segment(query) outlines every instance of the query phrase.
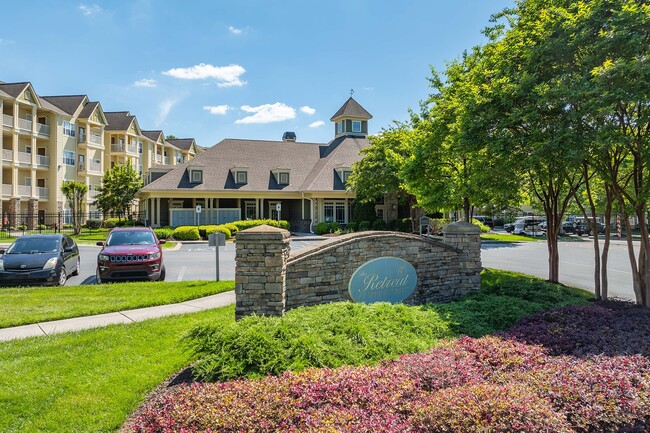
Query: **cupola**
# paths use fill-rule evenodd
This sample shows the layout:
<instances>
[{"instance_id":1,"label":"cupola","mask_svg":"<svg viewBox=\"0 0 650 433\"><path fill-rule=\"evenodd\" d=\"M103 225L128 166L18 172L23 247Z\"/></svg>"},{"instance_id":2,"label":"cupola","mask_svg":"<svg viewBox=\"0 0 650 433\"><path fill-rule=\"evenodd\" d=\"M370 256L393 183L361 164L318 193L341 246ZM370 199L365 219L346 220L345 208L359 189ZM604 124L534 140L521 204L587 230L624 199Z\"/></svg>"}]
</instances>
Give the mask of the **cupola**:
<instances>
[{"instance_id":1,"label":"cupola","mask_svg":"<svg viewBox=\"0 0 650 433\"><path fill-rule=\"evenodd\" d=\"M338 111L334 114L330 120L335 123L335 137L337 138L342 136L361 137L365 138L368 133L368 120L372 119L372 115L360 105L357 101L350 97Z\"/></svg>"}]
</instances>

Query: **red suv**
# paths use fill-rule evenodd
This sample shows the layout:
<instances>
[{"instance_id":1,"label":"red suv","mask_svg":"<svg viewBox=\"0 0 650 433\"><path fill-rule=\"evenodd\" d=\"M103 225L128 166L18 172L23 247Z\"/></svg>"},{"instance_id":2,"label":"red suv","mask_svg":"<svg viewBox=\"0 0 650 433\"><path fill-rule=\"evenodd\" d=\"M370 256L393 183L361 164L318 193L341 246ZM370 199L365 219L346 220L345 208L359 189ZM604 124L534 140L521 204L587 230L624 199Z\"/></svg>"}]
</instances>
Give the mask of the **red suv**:
<instances>
[{"instance_id":1,"label":"red suv","mask_svg":"<svg viewBox=\"0 0 650 433\"><path fill-rule=\"evenodd\" d=\"M152 229L147 227L135 227L131 228L113 228L107 238L106 242L96 242L100 246L104 246L98 254L96 276L97 283L108 282L118 280L141 280L164 281L165 277L165 268L163 262L163 254L161 246L166 240L159 240Z\"/></svg>"}]
</instances>

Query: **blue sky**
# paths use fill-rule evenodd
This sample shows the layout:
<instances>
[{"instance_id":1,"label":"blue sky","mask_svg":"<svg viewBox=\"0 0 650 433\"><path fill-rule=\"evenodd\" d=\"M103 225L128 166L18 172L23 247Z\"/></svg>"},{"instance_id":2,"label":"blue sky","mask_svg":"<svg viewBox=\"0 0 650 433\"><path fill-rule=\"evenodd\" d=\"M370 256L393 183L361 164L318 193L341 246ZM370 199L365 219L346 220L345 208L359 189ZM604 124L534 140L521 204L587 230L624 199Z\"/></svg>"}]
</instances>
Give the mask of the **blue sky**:
<instances>
[{"instance_id":1,"label":"blue sky","mask_svg":"<svg viewBox=\"0 0 650 433\"><path fill-rule=\"evenodd\" d=\"M449 1L417 0L396 2L363 0L333 1L146 1L60 1L15 1L3 8L5 19L0 29L0 82L30 81L39 95L87 94L91 100L99 100L106 111L131 111L145 130L159 129L179 137L194 137L201 146L210 146L225 138L241 138L279 140L284 131L295 131L299 141L326 142L334 138L330 118L355 89L353 97L374 116L368 127L374 134L394 120L407 120L408 108L416 108L420 100L427 98L430 65L442 70L446 62L459 56L463 50L486 41L480 31L489 24L489 16L514 2L503 0L463 0Z\"/></svg>"}]
</instances>

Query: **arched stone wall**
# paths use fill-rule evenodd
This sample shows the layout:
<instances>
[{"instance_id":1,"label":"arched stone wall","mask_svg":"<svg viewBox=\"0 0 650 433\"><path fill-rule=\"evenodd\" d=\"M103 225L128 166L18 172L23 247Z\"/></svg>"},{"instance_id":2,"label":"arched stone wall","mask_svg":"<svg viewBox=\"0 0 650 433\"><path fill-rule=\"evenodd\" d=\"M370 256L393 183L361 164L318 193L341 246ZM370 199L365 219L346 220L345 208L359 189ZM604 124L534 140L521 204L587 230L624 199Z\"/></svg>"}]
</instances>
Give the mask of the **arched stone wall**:
<instances>
[{"instance_id":1,"label":"arched stone wall","mask_svg":"<svg viewBox=\"0 0 650 433\"><path fill-rule=\"evenodd\" d=\"M392 232L363 232L344 235L319 243L313 247L290 254L289 232L268 226L263 226L239 232L237 236L236 275L237 318L250 314L282 315L285 311L302 306L347 300L351 300L348 289L350 279L357 268L370 260L382 257L397 257L410 263L416 269L417 281L414 292L403 302L414 305L453 300L480 288L480 230L476 226L466 223L455 223L445 227L443 242L408 234Z\"/></svg>"}]
</instances>

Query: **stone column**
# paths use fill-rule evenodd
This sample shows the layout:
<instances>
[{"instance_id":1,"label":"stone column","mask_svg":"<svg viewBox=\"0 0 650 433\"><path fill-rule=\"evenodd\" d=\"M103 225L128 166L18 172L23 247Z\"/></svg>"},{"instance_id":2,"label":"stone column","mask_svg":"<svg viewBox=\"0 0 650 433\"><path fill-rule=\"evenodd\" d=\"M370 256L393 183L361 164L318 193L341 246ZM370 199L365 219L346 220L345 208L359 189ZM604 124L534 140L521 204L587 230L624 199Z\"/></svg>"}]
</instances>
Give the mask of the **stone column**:
<instances>
[{"instance_id":1,"label":"stone column","mask_svg":"<svg viewBox=\"0 0 650 433\"><path fill-rule=\"evenodd\" d=\"M253 314L269 316L280 316L284 314L286 301L285 296L286 263L290 252L290 233L285 230L265 225L237 232L236 251L235 292L236 296L236 319Z\"/></svg>"},{"instance_id":2,"label":"stone column","mask_svg":"<svg viewBox=\"0 0 650 433\"><path fill-rule=\"evenodd\" d=\"M10 214L8 222L10 226L14 228L23 223L20 221L21 215L20 216L21 211L20 198L13 197L9 201L9 214Z\"/></svg>"},{"instance_id":3,"label":"stone column","mask_svg":"<svg viewBox=\"0 0 650 433\"><path fill-rule=\"evenodd\" d=\"M460 255L458 266L461 275L461 279L455 295L460 296L479 290L480 286L481 259L480 256L480 228L473 224L462 221L447 225L443 229L443 241L449 245L462 250L463 254Z\"/></svg>"},{"instance_id":4,"label":"stone column","mask_svg":"<svg viewBox=\"0 0 650 433\"><path fill-rule=\"evenodd\" d=\"M38 199L33 199L33 198L29 200L28 204L27 227L28 230L33 230L38 228L38 210L39 204Z\"/></svg>"}]
</instances>

